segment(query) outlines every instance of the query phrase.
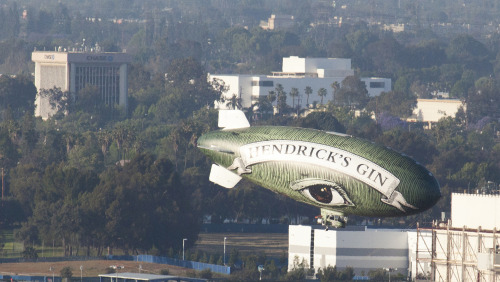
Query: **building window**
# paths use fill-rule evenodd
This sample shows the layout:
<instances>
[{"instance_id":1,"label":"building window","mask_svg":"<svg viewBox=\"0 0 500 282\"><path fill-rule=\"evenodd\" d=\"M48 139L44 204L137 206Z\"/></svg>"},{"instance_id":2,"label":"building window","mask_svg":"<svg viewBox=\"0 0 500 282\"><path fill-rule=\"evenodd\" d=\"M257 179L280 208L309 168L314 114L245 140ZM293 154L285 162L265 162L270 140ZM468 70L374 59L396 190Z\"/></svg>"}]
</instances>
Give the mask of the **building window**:
<instances>
[{"instance_id":1,"label":"building window","mask_svg":"<svg viewBox=\"0 0 500 282\"><path fill-rule=\"evenodd\" d=\"M370 82L370 88L385 88L385 82Z\"/></svg>"},{"instance_id":2,"label":"building window","mask_svg":"<svg viewBox=\"0 0 500 282\"><path fill-rule=\"evenodd\" d=\"M273 87L274 86L273 81L252 81L252 84L250 85L254 86L271 87Z\"/></svg>"},{"instance_id":3,"label":"building window","mask_svg":"<svg viewBox=\"0 0 500 282\"><path fill-rule=\"evenodd\" d=\"M100 91L101 96L105 104L109 105L118 104L119 102L119 92L120 88L119 85L120 81L119 68L118 66L77 66L75 76L75 88L76 94L82 89L89 85L93 85L98 87Z\"/></svg>"}]
</instances>

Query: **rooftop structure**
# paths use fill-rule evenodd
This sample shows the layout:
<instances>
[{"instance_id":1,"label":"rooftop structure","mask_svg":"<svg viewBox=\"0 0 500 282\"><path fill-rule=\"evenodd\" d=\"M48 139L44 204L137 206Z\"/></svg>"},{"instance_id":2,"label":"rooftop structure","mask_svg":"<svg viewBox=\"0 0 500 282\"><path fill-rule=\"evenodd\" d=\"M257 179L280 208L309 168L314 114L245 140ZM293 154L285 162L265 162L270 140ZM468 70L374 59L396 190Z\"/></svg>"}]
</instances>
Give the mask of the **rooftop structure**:
<instances>
[{"instance_id":1,"label":"rooftop structure","mask_svg":"<svg viewBox=\"0 0 500 282\"><path fill-rule=\"evenodd\" d=\"M32 61L35 62L35 85L38 91L38 94L35 102L36 106L35 115L47 119L58 111L56 108L50 104L49 98L39 94L44 90L59 88L64 92L69 92L73 97L77 96L79 91L89 85L93 85L98 87L102 98L100 102L109 105L118 105L126 109L127 107L128 86L127 79L127 64L131 62L131 58L127 53L91 52L69 52L58 50L56 51L34 51L32 54Z\"/></svg>"}]
</instances>

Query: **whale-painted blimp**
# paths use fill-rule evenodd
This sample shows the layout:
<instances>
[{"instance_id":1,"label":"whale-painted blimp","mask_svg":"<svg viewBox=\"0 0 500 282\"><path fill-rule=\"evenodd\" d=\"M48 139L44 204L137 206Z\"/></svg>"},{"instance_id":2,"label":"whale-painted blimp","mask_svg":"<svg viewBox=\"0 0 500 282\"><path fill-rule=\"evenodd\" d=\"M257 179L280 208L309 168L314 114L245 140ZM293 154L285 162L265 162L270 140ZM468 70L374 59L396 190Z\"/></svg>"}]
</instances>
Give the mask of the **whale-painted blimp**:
<instances>
[{"instance_id":1,"label":"whale-painted blimp","mask_svg":"<svg viewBox=\"0 0 500 282\"><path fill-rule=\"evenodd\" d=\"M411 158L381 145L348 135L311 129L276 126L250 126L243 112L236 110L220 110L219 115L219 125L222 129L204 134L197 141L198 148L215 163L210 171L210 181L227 188L233 188L243 177L261 186L299 201L321 208L323 224L337 226L344 226L347 215L378 217L405 216L419 213L432 207L441 197L439 184L431 172Z\"/></svg>"}]
</instances>

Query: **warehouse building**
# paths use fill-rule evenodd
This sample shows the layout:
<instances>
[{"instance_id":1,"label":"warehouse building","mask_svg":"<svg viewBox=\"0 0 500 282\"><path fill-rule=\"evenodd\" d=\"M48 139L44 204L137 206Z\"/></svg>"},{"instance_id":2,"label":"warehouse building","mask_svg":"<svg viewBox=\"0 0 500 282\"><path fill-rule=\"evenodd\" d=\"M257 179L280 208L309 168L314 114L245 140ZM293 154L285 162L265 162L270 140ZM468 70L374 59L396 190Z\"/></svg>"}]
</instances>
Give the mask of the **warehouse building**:
<instances>
[{"instance_id":1,"label":"warehouse building","mask_svg":"<svg viewBox=\"0 0 500 282\"><path fill-rule=\"evenodd\" d=\"M58 88L64 92L69 92L72 97L77 97L79 91L89 85L98 86L101 96L101 103L108 105L117 105L127 110L128 83L127 78L128 65L131 61L131 57L125 53L87 52L68 52L64 51L60 48L56 51L36 51L32 53L32 61L35 62L35 85L38 91L37 97L35 103L36 104L35 115L47 119L59 110L50 103L50 97L40 94L47 90Z\"/></svg>"},{"instance_id":2,"label":"warehouse building","mask_svg":"<svg viewBox=\"0 0 500 282\"><path fill-rule=\"evenodd\" d=\"M451 220L434 221L432 228L420 228L409 230L387 229L369 229L364 227L360 230L339 229L326 231L320 226L309 226L293 225L289 227L289 270L294 269L300 263L316 270L330 266L335 266L339 269L353 267L356 275L366 276L371 270L382 269L405 275L413 280L448 281L500 281L500 235L498 231L500 224L500 194L483 194L479 189L475 194L457 193L452 194Z\"/></svg>"},{"instance_id":3,"label":"warehouse building","mask_svg":"<svg viewBox=\"0 0 500 282\"><path fill-rule=\"evenodd\" d=\"M356 230L344 229L326 230L320 226L298 226L289 226L289 264L288 269L294 269L299 262L314 269L317 274L319 268L323 269L329 266L335 266L341 270L352 266L357 276L367 276L370 271L380 269L386 269L392 272L410 276L415 266L416 230L388 229L369 229L365 227Z\"/></svg>"}]
</instances>

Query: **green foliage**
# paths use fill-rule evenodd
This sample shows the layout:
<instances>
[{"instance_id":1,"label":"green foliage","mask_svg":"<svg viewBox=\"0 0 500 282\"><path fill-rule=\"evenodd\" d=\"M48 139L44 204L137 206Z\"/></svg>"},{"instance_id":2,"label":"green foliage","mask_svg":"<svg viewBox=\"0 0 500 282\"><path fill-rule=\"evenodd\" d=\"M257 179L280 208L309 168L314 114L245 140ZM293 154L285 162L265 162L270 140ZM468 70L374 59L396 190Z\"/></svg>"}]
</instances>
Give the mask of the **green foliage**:
<instances>
[{"instance_id":1,"label":"green foliage","mask_svg":"<svg viewBox=\"0 0 500 282\"><path fill-rule=\"evenodd\" d=\"M161 275L169 275L170 273L169 269L161 269L160 272Z\"/></svg>"},{"instance_id":2,"label":"green foliage","mask_svg":"<svg viewBox=\"0 0 500 282\"><path fill-rule=\"evenodd\" d=\"M38 258L38 253L34 247L26 247L24 251L22 253L22 257L26 259L34 259Z\"/></svg>"},{"instance_id":3,"label":"green foliage","mask_svg":"<svg viewBox=\"0 0 500 282\"><path fill-rule=\"evenodd\" d=\"M407 92L400 92L392 91L390 92L384 92L370 101L366 106L366 110L375 112L375 114L386 112L391 114L402 118L406 118L413 114L413 110L417 104L416 96Z\"/></svg>"},{"instance_id":4,"label":"green foliage","mask_svg":"<svg viewBox=\"0 0 500 282\"><path fill-rule=\"evenodd\" d=\"M361 81L359 77L353 76L347 76L342 82L341 87L336 93L334 98L335 104L347 107L351 107L359 109L363 109L369 100L368 93L365 83Z\"/></svg>"},{"instance_id":5,"label":"green foliage","mask_svg":"<svg viewBox=\"0 0 500 282\"><path fill-rule=\"evenodd\" d=\"M313 5L297 1L285 6L279 1L225 3L220 7L209 0L195 5L188 1L174 1L171 13L150 13L166 8L159 3L105 1L99 5L43 0L20 6L13 0L0 7L0 91L0 163L4 169L9 207L1 209L2 223L20 226L15 238L30 243L57 242L68 256L78 247L95 246L95 252L102 254L103 247L122 248L126 253L153 250L159 254L177 252L179 239L187 235L172 235L168 230L181 230L177 234L193 234L187 244L195 243L200 213L211 214L214 222L228 218L260 220L264 218L287 218L284 213L313 214L313 210L247 183L238 189L225 192L206 181L210 163L196 148L196 140L203 133L217 128L217 111L209 109L227 88L219 82L207 82L207 72L266 74L280 69L283 56L351 58L356 75L391 77L395 89L369 101L364 83L354 76L331 86L332 96L312 85L292 89L288 94L279 85L247 111L250 118L257 117L258 124L291 125L343 132L381 143L413 156L428 167L442 185L443 199L436 209L448 210L450 192L484 187L489 181L499 182L497 164L500 154L497 142L499 110L499 75L498 36L492 34L487 41L479 41L468 35L437 35L426 30L389 34L375 30L364 23L344 23L336 28L324 28L332 13L342 11L344 20L353 12L372 18L380 10L415 21L453 18L463 23L468 19L452 11L459 4L446 0L438 9L427 11L412 2L403 9L392 10L389 2L370 6L354 1L347 10L320 2ZM56 46L81 48L83 38L88 49L98 43L105 51L119 51L122 47L135 57L129 73L129 112L95 103L98 95L95 87L89 86L81 90L73 104L68 93L56 88L40 91L39 95L50 95L52 103L60 112L46 122L33 117L36 89L29 73L33 72L30 54L32 50L53 50ZM451 96L462 99L467 104L454 118L446 117L427 130L418 125L384 133L368 114L355 115L353 110L366 108L377 113L384 111L400 117L409 116L416 97L427 98L439 91L451 91ZM288 30L263 30L255 24L277 10L295 16L295 28ZM291 105L310 104L310 95L319 91L324 112L312 113L305 117L289 117L285 99L291 99ZM484 13L490 5L469 4L467 18L489 19L492 13ZM113 23L110 18L145 18L140 24L131 22ZM273 102L281 115L273 117ZM220 256L207 260L223 262ZM25 8L28 16L24 18L20 15ZM96 15L95 21L83 15ZM238 105L237 96L231 103Z\"/></svg>"},{"instance_id":6,"label":"green foliage","mask_svg":"<svg viewBox=\"0 0 500 282\"><path fill-rule=\"evenodd\" d=\"M74 275L73 274L71 267L67 266L61 269L60 274L62 278L70 278Z\"/></svg>"},{"instance_id":7,"label":"green foliage","mask_svg":"<svg viewBox=\"0 0 500 282\"><path fill-rule=\"evenodd\" d=\"M320 268L318 271L317 276L322 282L327 281L350 281L353 279L354 275L354 269L351 267L346 267L344 270L340 271L336 268L336 266L333 267L329 265L325 268Z\"/></svg>"},{"instance_id":8,"label":"green foliage","mask_svg":"<svg viewBox=\"0 0 500 282\"><path fill-rule=\"evenodd\" d=\"M297 119L295 123L296 126L306 128L312 128L320 130L336 132L345 133L345 128L337 119L333 114L329 112L325 112L321 111L322 112L313 112L307 115L305 118Z\"/></svg>"},{"instance_id":9,"label":"green foliage","mask_svg":"<svg viewBox=\"0 0 500 282\"><path fill-rule=\"evenodd\" d=\"M202 270L199 275L200 278L207 279L212 279L213 275L212 271L208 268L203 270Z\"/></svg>"},{"instance_id":10,"label":"green foliage","mask_svg":"<svg viewBox=\"0 0 500 282\"><path fill-rule=\"evenodd\" d=\"M414 158L418 161L424 165L430 163L433 159L433 157L437 154L437 150L434 146L425 135L419 132L411 132L398 130L394 130L385 133L377 138L377 142L378 142L403 153Z\"/></svg>"},{"instance_id":11,"label":"green foliage","mask_svg":"<svg viewBox=\"0 0 500 282\"><path fill-rule=\"evenodd\" d=\"M368 272L368 276L369 276L371 280L378 281L388 281L388 274L385 270L380 268L381 269L372 270Z\"/></svg>"}]
</instances>

